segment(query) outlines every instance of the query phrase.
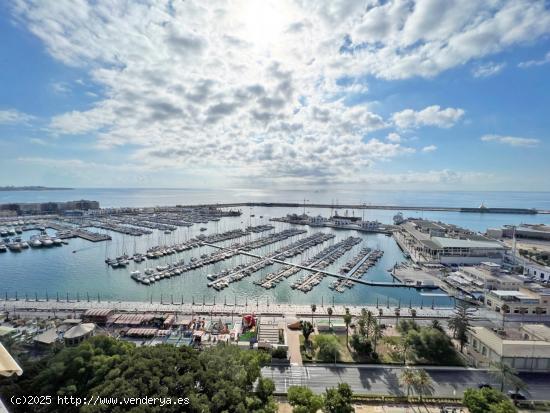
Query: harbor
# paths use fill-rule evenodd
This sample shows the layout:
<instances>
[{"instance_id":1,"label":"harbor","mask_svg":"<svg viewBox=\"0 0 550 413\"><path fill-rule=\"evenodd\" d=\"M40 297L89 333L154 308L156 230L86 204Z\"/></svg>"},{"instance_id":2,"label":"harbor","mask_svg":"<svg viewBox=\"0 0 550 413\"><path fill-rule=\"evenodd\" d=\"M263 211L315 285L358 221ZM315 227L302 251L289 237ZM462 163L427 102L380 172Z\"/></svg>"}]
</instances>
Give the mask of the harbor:
<instances>
[{"instance_id":1,"label":"harbor","mask_svg":"<svg viewBox=\"0 0 550 413\"><path fill-rule=\"evenodd\" d=\"M222 208L220 204L189 206L97 209L85 214L49 214L32 217L1 218L0 228L19 228L24 240L44 236L61 239L62 245L70 244L69 248L33 248L33 253L15 254L0 254L3 266L12 274L27 274L5 279L2 293L9 298L37 295L39 299L56 295L73 298L98 295L107 300L134 300L148 302L173 295L182 296L184 301L226 301L235 296L272 303L334 302L343 304L389 302L391 306L403 303L422 305L433 302L438 307L453 306L453 291L440 283L417 282L395 271L412 259L407 248L399 248L400 238L391 235L396 231L395 214L381 211L365 213L369 209L347 210L342 208L331 210L310 208L302 203L295 208L279 207L250 207L239 209L233 204ZM357 239L357 243L331 256L329 248L351 238Z\"/></svg>"}]
</instances>

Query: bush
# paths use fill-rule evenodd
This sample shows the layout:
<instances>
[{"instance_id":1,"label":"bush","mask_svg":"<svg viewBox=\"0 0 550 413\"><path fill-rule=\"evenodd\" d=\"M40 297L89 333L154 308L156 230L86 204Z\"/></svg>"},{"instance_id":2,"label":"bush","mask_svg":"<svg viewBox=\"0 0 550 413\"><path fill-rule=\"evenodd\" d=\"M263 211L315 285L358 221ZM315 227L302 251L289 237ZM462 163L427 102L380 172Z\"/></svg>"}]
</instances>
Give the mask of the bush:
<instances>
[{"instance_id":1,"label":"bush","mask_svg":"<svg viewBox=\"0 0 550 413\"><path fill-rule=\"evenodd\" d=\"M278 359L286 359L287 357L287 348L283 347L278 347L272 350L272 357Z\"/></svg>"},{"instance_id":2,"label":"bush","mask_svg":"<svg viewBox=\"0 0 550 413\"><path fill-rule=\"evenodd\" d=\"M482 389L467 389L464 393L463 400L463 404L468 408L471 413L512 413L517 412L517 410L510 400L497 390L490 388L484 388Z\"/></svg>"},{"instance_id":3,"label":"bush","mask_svg":"<svg viewBox=\"0 0 550 413\"><path fill-rule=\"evenodd\" d=\"M353 334L353 335L350 342L351 347L359 354L364 355L369 355L372 351L372 345L370 341L364 337L361 336L357 334Z\"/></svg>"},{"instance_id":4,"label":"bush","mask_svg":"<svg viewBox=\"0 0 550 413\"><path fill-rule=\"evenodd\" d=\"M291 386L288 390L287 396L289 404L293 407L293 413L315 413L321 408L323 404L323 400L321 396L315 395L309 388L302 386Z\"/></svg>"},{"instance_id":5,"label":"bush","mask_svg":"<svg viewBox=\"0 0 550 413\"><path fill-rule=\"evenodd\" d=\"M315 338L315 343L319 350L318 353L318 357L321 361L332 362L339 360L339 345L338 341L336 337L331 335L316 335Z\"/></svg>"}]
</instances>

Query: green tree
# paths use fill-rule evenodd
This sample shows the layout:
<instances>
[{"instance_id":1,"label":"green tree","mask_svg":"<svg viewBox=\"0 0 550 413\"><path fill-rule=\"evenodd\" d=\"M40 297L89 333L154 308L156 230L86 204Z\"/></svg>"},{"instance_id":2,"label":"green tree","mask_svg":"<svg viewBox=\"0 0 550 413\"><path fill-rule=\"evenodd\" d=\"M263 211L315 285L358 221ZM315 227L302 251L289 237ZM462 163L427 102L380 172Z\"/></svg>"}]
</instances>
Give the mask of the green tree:
<instances>
[{"instance_id":1,"label":"green tree","mask_svg":"<svg viewBox=\"0 0 550 413\"><path fill-rule=\"evenodd\" d=\"M471 413L515 413L517 411L511 401L500 392L491 388L483 388L481 389L468 389L464 392L463 399L463 403Z\"/></svg>"},{"instance_id":2,"label":"green tree","mask_svg":"<svg viewBox=\"0 0 550 413\"><path fill-rule=\"evenodd\" d=\"M500 391L503 392L506 385L508 385L518 391L527 388L525 384L517 375L517 373L514 368L503 362L496 362L491 364L491 374L499 381L500 385Z\"/></svg>"},{"instance_id":3,"label":"green tree","mask_svg":"<svg viewBox=\"0 0 550 413\"><path fill-rule=\"evenodd\" d=\"M315 344L318 349L318 356L321 361L330 362L334 362L338 361L340 356L339 349L338 341L336 337L332 335L323 334L315 336Z\"/></svg>"},{"instance_id":4,"label":"green tree","mask_svg":"<svg viewBox=\"0 0 550 413\"><path fill-rule=\"evenodd\" d=\"M317 308L315 304L313 304L311 305L312 319L312 324L314 323L313 319L314 313L315 313Z\"/></svg>"},{"instance_id":5,"label":"green tree","mask_svg":"<svg viewBox=\"0 0 550 413\"><path fill-rule=\"evenodd\" d=\"M293 413L315 413L322 408L323 404L323 398L320 396L314 394L311 389L303 386L290 386L287 393L287 398L289 403L293 408Z\"/></svg>"},{"instance_id":6,"label":"green tree","mask_svg":"<svg viewBox=\"0 0 550 413\"><path fill-rule=\"evenodd\" d=\"M350 313L349 308L346 308L345 314L343 318L344 322L346 326L346 345L349 346L349 327L351 323L352 319L352 317Z\"/></svg>"},{"instance_id":7,"label":"green tree","mask_svg":"<svg viewBox=\"0 0 550 413\"><path fill-rule=\"evenodd\" d=\"M324 404L323 411L326 413L351 413L355 411L352 405L352 399L353 393L350 387L347 383L340 383L337 388L332 388L326 389L324 400Z\"/></svg>"},{"instance_id":8,"label":"green tree","mask_svg":"<svg viewBox=\"0 0 550 413\"><path fill-rule=\"evenodd\" d=\"M262 352L245 351L233 346L217 345L200 352L188 347L177 347L166 345L136 347L130 343L103 336L96 336L75 347L66 348L55 354L48 355L39 362L31 361L24 368L27 374L15 379L11 379L9 384L0 383L1 396L16 395L38 395L88 397L92 394L101 397L135 397L139 395L167 398L184 396L189 398L193 411L215 411L273 413L277 409L272 397L274 388L272 380L260 378L260 367L269 360L269 356ZM57 403L50 406L14 406L13 412L59 412ZM63 412L74 412L93 413L106 411L104 406L63 406ZM177 405L147 406L147 412L180 412L182 406ZM143 406L110 406L108 412L144 412ZM256 392L254 386L257 381Z\"/></svg>"},{"instance_id":9,"label":"green tree","mask_svg":"<svg viewBox=\"0 0 550 413\"><path fill-rule=\"evenodd\" d=\"M308 321L303 321L303 319L300 323L301 327L301 330L306 344L309 343L309 338L312 333L313 333L314 329L313 324Z\"/></svg>"},{"instance_id":10,"label":"green tree","mask_svg":"<svg viewBox=\"0 0 550 413\"><path fill-rule=\"evenodd\" d=\"M460 350L462 353L464 345L467 341L467 333L471 330L472 314L472 309L465 303L460 303L456 308L454 313L449 320L448 323L449 328L453 331L453 337L459 341L460 346Z\"/></svg>"},{"instance_id":11,"label":"green tree","mask_svg":"<svg viewBox=\"0 0 550 413\"><path fill-rule=\"evenodd\" d=\"M443 327L439 321L440 320L434 319L436 320L432 320L431 325L431 327L438 330L442 332L444 332L444 331Z\"/></svg>"},{"instance_id":12,"label":"green tree","mask_svg":"<svg viewBox=\"0 0 550 413\"><path fill-rule=\"evenodd\" d=\"M383 337L384 333L383 329L382 328L379 323L376 323L373 330L373 336L372 334L373 344L373 350L376 354L377 350L377 345L379 340Z\"/></svg>"},{"instance_id":13,"label":"green tree","mask_svg":"<svg viewBox=\"0 0 550 413\"><path fill-rule=\"evenodd\" d=\"M413 389L416 382L416 375L414 370L409 368L405 368L401 373L400 377L399 378L400 383L406 388L407 392L407 399L410 395L411 391L411 389Z\"/></svg>"},{"instance_id":14,"label":"green tree","mask_svg":"<svg viewBox=\"0 0 550 413\"><path fill-rule=\"evenodd\" d=\"M433 383L431 378L427 372L422 369L418 369L420 370L416 370L415 375L414 386L420 398L421 403L424 395L427 396L433 394Z\"/></svg>"}]
</instances>

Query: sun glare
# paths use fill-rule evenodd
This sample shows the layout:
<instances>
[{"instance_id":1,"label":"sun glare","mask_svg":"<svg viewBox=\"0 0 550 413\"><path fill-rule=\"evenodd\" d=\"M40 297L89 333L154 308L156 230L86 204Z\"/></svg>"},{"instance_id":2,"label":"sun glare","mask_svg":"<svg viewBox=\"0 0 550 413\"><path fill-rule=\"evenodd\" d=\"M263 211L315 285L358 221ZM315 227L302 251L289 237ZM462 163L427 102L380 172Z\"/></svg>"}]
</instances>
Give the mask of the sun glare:
<instances>
[{"instance_id":1,"label":"sun glare","mask_svg":"<svg viewBox=\"0 0 550 413\"><path fill-rule=\"evenodd\" d=\"M267 1L256 1L252 0L247 2L243 5L242 17L244 34L249 42L261 49L265 49L274 45L285 30L285 26L289 24L289 22L283 7L283 2Z\"/></svg>"}]
</instances>

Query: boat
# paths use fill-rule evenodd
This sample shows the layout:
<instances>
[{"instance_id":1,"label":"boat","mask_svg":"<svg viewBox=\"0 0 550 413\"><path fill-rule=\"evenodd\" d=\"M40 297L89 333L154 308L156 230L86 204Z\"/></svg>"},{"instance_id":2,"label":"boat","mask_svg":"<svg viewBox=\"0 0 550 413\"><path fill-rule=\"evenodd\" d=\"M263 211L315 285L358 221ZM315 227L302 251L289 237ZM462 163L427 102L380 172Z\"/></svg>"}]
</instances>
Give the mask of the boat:
<instances>
[{"instance_id":1,"label":"boat","mask_svg":"<svg viewBox=\"0 0 550 413\"><path fill-rule=\"evenodd\" d=\"M0 253L8 251L7 250L7 248L4 244L0 244Z\"/></svg>"},{"instance_id":2,"label":"boat","mask_svg":"<svg viewBox=\"0 0 550 413\"><path fill-rule=\"evenodd\" d=\"M170 230L166 230L165 229L164 234L171 234L171 231Z\"/></svg>"},{"instance_id":3,"label":"boat","mask_svg":"<svg viewBox=\"0 0 550 413\"><path fill-rule=\"evenodd\" d=\"M21 244L16 242L13 242L7 245L7 247L11 250L9 251L16 252L21 252Z\"/></svg>"},{"instance_id":4,"label":"boat","mask_svg":"<svg viewBox=\"0 0 550 413\"><path fill-rule=\"evenodd\" d=\"M29 248L29 246L28 242L24 241L23 241L20 243L21 247L21 248L25 249Z\"/></svg>"},{"instance_id":5,"label":"boat","mask_svg":"<svg viewBox=\"0 0 550 413\"><path fill-rule=\"evenodd\" d=\"M38 248L42 246L42 242L38 239L32 239L30 243L30 246L33 248Z\"/></svg>"},{"instance_id":6,"label":"boat","mask_svg":"<svg viewBox=\"0 0 550 413\"><path fill-rule=\"evenodd\" d=\"M43 246L46 247L52 247L54 244L52 240L48 237L45 237L40 240L41 241Z\"/></svg>"},{"instance_id":7,"label":"boat","mask_svg":"<svg viewBox=\"0 0 550 413\"><path fill-rule=\"evenodd\" d=\"M201 226L200 231L205 231L208 229L206 227L202 227Z\"/></svg>"},{"instance_id":8,"label":"boat","mask_svg":"<svg viewBox=\"0 0 550 413\"><path fill-rule=\"evenodd\" d=\"M54 238L53 240L53 244L56 246L62 246L63 244L63 243L62 239L58 238Z\"/></svg>"}]
</instances>

